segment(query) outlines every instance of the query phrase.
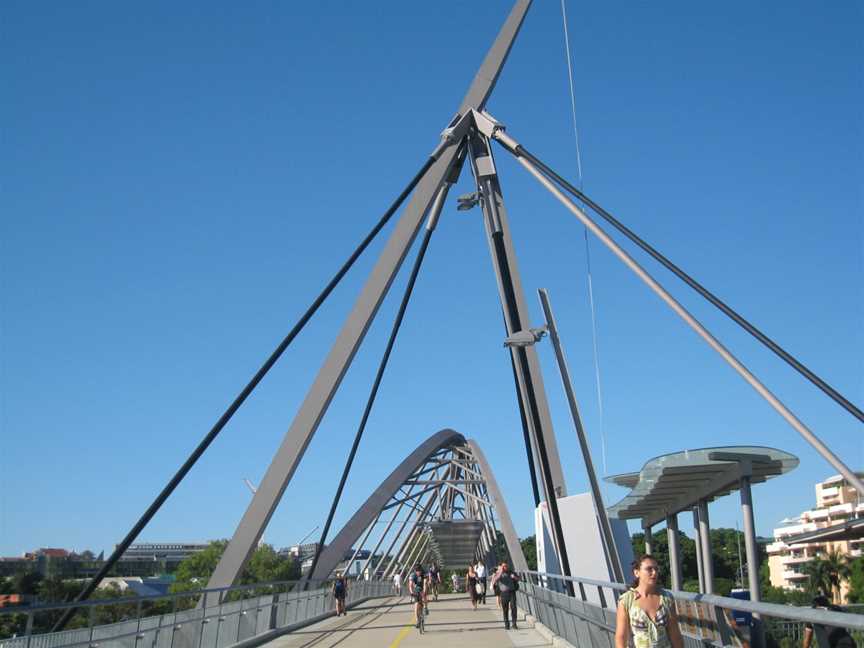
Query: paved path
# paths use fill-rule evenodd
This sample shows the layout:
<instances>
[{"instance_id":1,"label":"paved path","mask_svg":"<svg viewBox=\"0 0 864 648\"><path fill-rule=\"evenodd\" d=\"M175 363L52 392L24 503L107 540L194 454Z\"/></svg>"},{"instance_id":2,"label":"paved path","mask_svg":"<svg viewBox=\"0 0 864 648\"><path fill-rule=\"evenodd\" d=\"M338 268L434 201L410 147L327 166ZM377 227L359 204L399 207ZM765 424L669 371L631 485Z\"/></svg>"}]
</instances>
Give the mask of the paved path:
<instances>
[{"instance_id":1,"label":"paved path","mask_svg":"<svg viewBox=\"0 0 864 648\"><path fill-rule=\"evenodd\" d=\"M519 630L504 630L502 616L491 596L486 606L480 606L474 612L466 595L450 594L441 596L437 602L432 602L425 624L426 632L422 635L414 628L412 607L407 597L370 600L348 612L347 616L331 618L265 644L266 648L329 648L337 646L341 648L366 647L373 648L431 648L435 647L454 648L465 646L472 648L531 648L552 645L524 621L523 615L519 615Z\"/></svg>"}]
</instances>

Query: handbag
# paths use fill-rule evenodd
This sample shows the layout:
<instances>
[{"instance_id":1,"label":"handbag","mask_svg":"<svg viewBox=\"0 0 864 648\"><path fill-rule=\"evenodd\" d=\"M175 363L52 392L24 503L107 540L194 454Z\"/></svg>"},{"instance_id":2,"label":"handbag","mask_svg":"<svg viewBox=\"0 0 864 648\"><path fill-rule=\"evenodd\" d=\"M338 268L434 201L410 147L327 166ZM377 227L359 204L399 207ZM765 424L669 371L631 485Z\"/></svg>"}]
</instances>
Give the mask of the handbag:
<instances>
[{"instance_id":1,"label":"handbag","mask_svg":"<svg viewBox=\"0 0 864 648\"><path fill-rule=\"evenodd\" d=\"M484 592L484 588L482 583L478 581L475 585L475 591L478 595L482 595Z\"/></svg>"}]
</instances>

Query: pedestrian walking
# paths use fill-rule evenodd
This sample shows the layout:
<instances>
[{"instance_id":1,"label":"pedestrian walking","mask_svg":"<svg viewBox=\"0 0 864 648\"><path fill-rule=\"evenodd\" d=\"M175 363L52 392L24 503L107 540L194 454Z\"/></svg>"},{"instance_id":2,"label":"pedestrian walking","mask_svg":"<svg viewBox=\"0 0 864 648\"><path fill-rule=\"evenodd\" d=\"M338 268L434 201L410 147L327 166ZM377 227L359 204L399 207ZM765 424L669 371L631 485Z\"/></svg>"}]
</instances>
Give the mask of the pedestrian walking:
<instances>
[{"instance_id":1,"label":"pedestrian walking","mask_svg":"<svg viewBox=\"0 0 864 648\"><path fill-rule=\"evenodd\" d=\"M393 591L396 596L401 596L401 590L402 586L401 577L400 573L396 572L393 577Z\"/></svg>"},{"instance_id":2,"label":"pedestrian walking","mask_svg":"<svg viewBox=\"0 0 864 648\"><path fill-rule=\"evenodd\" d=\"M454 594L459 592L459 577L455 571L451 575L452 590Z\"/></svg>"},{"instance_id":3,"label":"pedestrian walking","mask_svg":"<svg viewBox=\"0 0 864 648\"><path fill-rule=\"evenodd\" d=\"M625 648L629 645L639 648L683 648L684 644L679 625L675 604L671 595L660 587L660 575L658 562L651 555L643 555L631 564L634 577L629 590L619 599L616 621L615 644L617 648Z\"/></svg>"},{"instance_id":4,"label":"pedestrian walking","mask_svg":"<svg viewBox=\"0 0 864 648\"><path fill-rule=\"evenodd\" d=\"M466 573L467 588L470 595L471 602L474 610L476 610L479 598L479 585L474 567L473 565L469 565Z\"/></svg>"},{"instance_id":5,"label":"pedestrian walking","mask_svg":"<svg viewBox=\"0 0 864 648\"><path fill-rule=\"evenodd\" d=\"M497 581L502 569L502 566L506 563L502 562L497 567L495 572L490 580L490 584L493 590L493 592L496 598L497 606L500 610L502 605L499 587Z\"/></svg>"},{"instance_id":6,"label":"pedestrian walking","mask_svg":"<svg viewBox=\"0 0 864 648\"><path fill-rule=\"evenodd\" d=\"M347 595L348 587L347 580L342 573L337 573L337 574L332 587L332 592L336 602L336 608L337 616L346 615L345 602Z\"/></svg>"},{"instance_id":7,"label":"pedestrian walking","mask_svg":"<svg viewBox=\"0 0 864 648\"><path fill-rule=\"evenodd\" d=\"M518 629L517 621L516 598L516 594L519 580L518 575L511 572L507 562L502 562L492 579L492 584L498 594L499 603L503 612L503 617L505 629Z\"/></svg>"},{"instance_id":8,"label":"pedestrian walking","mask_svg":"<svg viewBox=\"0 0 864 648\"><path fill-rule=\"evenodd\" d=\"M475 567L476 576L479 586L480 603L485 605L486 603L487 575L486 568L482 561L478 561Z\"/></svg>"},{"instance_id":9,"label":"pedestrian walking","mask_svg":"<svg viewBox=\"0 0 864 648\"><path fill-rule=\"evenodd\" d=\"M856 643L853 638L844 627L823 627L829 648L856 648ZM822 609L835 612L845 612L842 608L831 603L825 595L818 595L812 601L812 607L816 609ZM804 632L802 644L803 648L809 648L813 645L822 645L813 641L815 633L814 626L810 623L804 624Z\"/></svg>"}]
</instances>

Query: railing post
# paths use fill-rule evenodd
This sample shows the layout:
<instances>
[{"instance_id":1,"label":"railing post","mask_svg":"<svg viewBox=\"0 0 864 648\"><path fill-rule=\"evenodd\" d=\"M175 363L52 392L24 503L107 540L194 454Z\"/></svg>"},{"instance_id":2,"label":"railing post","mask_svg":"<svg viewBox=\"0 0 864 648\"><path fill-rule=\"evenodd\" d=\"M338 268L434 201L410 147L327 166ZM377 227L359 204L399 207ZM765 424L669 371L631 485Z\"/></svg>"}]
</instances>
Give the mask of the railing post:
<instances>
[{"instance_id":1,"label":"railing post","mask_svg":"<svg viewBox=\"0 0 864 648\"><path fill-rule=\"evenodd\" d=\"M25 626L26 648L30 648L32 637L32 633L34 621L34 613L31 611L27 611L27 618Z\"/></svg>"},{"instance_id":2,"label":"railing post","mask_svg":"<svg viewBox=\"0 0 864 648\"><path fill-rule=\"evenodd\" d=\"M723 608L718 605L713 606L713 608L715 621L723 646L732 645L732 632L727 622L724 608Z\"/></svg>"},{"instance_id":3,"label":"railing post","mask_svg":"<svg viewBox=\"0 0 864 648\"><path fill-rule=\"evenodd\" d=\"M224 605L221 595L218 599L217 622L217 627L214 648L216 648L219 644L219 640L221 635L223 624L225 619L223 615L223 605Z\"/></svg>"},{"instance_id":4,"label":"railing post","mask_svg":"<svg viewBox=\"0 0 864 648\"><path fill-rule=\"evenodd\" d=\"M271 631L277 628L277 620L279 601L279 594L278 589L273 593L273 600L271 604L271 614L270 621L268 627Z\"/></svg>"},{"instance_id":5,"label":"railing post","mask_svg":"<svg viewBox=\"0 0 864 648\"><path fill-rule=\"evenodd\" d=\"M136 609L137 623L135 641L135 646L137 646L139 639L143 639L141 632L142 603L141 599L138 599Z\"/></svg>"},{"instance_id":6,"label":"railing post","mask_svg":"<svg viewBox=\"0 0 864 648\"><path fill-rule=\"evenodd\" d=\"M96 610L95 606L91 605L88 609L88 623L89 633L88 646L93 645L94 633L94 625L95 610ZM28 643L28 648L29 648L29 641Z\"/></svg>"}]
</instances>

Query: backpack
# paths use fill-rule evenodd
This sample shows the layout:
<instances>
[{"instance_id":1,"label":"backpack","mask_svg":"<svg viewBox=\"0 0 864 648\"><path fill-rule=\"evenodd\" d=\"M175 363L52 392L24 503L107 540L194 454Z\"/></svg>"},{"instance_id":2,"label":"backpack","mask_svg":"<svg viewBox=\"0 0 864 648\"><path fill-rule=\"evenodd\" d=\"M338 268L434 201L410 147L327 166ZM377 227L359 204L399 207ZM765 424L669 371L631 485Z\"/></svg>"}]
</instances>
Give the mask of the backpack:
<instances>
[{"instance_id":1,"label":"backpack","mask_svg":"<svg viewBox=\"0 0 864 648\"><path fill-rule=\"evenodd\" d=\"M345 587L344 579L340 578L335 581L334 589L334 593L338 596L344 593Z\"/></svg>"}]
</instances>

